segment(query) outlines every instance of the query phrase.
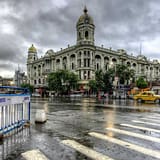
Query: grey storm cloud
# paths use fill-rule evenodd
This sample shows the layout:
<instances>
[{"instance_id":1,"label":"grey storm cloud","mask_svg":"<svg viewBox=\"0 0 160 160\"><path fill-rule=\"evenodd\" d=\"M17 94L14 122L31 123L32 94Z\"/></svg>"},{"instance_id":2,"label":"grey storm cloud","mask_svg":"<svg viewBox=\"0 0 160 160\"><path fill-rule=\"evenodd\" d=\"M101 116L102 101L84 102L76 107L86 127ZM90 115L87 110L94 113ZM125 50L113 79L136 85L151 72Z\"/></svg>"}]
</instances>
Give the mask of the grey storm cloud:
<instances>
[{"instance_id":1,"label":"grey storm cloud","mask_svg":"<svg viewBox=\"0 0 160 160\"><path fill-rule=\"evenodd\" d=\"M151 44L150 48L144 49L144 55L149 56L149 58L159 58L158 53L160 48L158 46L160 27L159 29L160 19L159 10L160 1L154 0L99 0L89 0L85 1L75 0L46 0L48 1L40 0L1 0L0 5L1 9L0 14L0 18L2 29L0 26L0 71L5 70L11 71L13 73L18 63L26 71L26 66L27 50L33 42L39 51L44 52L46 48L56 50L67 47L68 44L72 45L76 43L76 23L78 19L83 12L84 5L86 5L88 9L88 13L92 16L96 27L95 34L95 42L97 46L102 44L107 48L111 47L114 49L122 48L127 50L127 52L138 55L140 43L144 43L143 47L146 47L147 44ZM12 70L6 63L11 62ZM8 26L10 30L6 30Z\"/></svg>"}]
</instances>

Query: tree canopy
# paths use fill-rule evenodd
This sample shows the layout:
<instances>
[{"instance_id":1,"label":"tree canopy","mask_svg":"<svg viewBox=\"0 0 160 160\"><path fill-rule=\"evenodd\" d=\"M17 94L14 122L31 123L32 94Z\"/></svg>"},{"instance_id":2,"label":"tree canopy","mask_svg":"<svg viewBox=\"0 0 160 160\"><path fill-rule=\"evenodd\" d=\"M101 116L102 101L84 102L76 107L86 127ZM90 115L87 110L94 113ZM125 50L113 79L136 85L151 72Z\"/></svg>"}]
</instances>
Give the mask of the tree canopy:
<instances>
[{"instance_id":1,"label":"tree canopy","mask_svg":"<svg viewBox=\"0 0 160 160\"><path fill-rule=\"evenodd\" d=\"M105 71L99 70L95 72L95 80L91 80L89 81L89 85L92 90L102 90L106 92L108 92L112 91L112 88L113 82L116 76L117 78L118 76L118 80L119 84L128 84L130 79L132 78L133 79L135 75L135 71L134 70L129 68L129 67L125 65L117 64L117 65Z\"/></svg>"},{"instance_id":2,"label":"tree canopy","mask_svg":"<svg viewBox=\"0 0 160 160\"><path fill-rule=\"evenodd\" d=\"M50 90L53 90L60 93L68 92L72 89L75 90L73 89L77 89L78 76L72 72L71 72L67 70L58 70L58 71L50 73L48 76L47 82L48 80L48 86Z\"/></svg>"},{"instance_id":3,"label":"tree canopy","mask_svg":"<svg viewBox=\"0 0 160 160\"><path fill-rule=\"evenodd\" d=\"M143 89L147 87L148 85L146 81L145 81L143 77L139 77L137 81L136 82L136 86L141 89Z\"/></svg>"},{"instance_id":4,"label":"tree canopy","mask_svg":"<svg viewBox=\"0 0 160 160\"><path fill-rule=\"evenodd\" d=\"M119 82L120 84L124 84L127 83L128 85L128 83L131 78L134 78L135 72L135 71L126 65L117 64L114 69L114 75L118 77L119 78Z\"/></svg>"},{"instance_id":5,"label":"tree canopy","mask_svg":"<svg viewBox=\"0 0 160 160\"><path fill-rule=\"evenodd\" d=\"M24 88L28 88L31 94L32 92L33 94L34 86L26 83L24 83L20 85L22 86L20 87Z\"/></svg>"}]
</instances>

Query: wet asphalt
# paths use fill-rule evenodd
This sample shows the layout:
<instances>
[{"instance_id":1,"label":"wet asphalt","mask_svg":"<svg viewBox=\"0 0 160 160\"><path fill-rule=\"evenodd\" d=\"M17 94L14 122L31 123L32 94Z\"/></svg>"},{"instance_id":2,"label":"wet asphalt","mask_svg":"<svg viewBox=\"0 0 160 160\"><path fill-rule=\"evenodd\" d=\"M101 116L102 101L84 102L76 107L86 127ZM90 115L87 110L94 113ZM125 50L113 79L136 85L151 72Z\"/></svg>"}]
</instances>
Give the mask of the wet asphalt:
<instances>
[{"instance_id":1,"label":"wet asphalt","mask_svg":"<svg viewBox=\"0 0 160 160\"><path fill-rule=\"evenodd\" d=\"M152 117L157 117L157 124L160 119L160 104L147 103L141 104L137 103L133 100L116 100L89 98L63 98L65 97L58 98L54 97L52 98L32 98L31 103L31 124L30 128L26 128L19 130L14 134L5 139L0 146L0 158L4 160L23 160L21 153L34 149L39 149L49 160L91 160L89 157L62 143L63 140L73 140L96 151L108 156L116 160L155 160L160 159L153 156L130 149L124 146L90 136L89 133L94 132L102 134L140 146L152 150L160 151L160 143L157 143L139 138L136 138L131 135L129 136L106 130L106 128L115 128L128 131L132 133L137 133L160 139L160 133L139 129L122 126L121 124L127 124L160 130L160 125L156 125L144 123L137 124L133 120L142 121L142 117L150 120L143 120L143 121L153 123ZM37 109L44 109L47 114L47 122L43 124L39 124L35 123L35 114Z\"/></svg>"}]
</instances>

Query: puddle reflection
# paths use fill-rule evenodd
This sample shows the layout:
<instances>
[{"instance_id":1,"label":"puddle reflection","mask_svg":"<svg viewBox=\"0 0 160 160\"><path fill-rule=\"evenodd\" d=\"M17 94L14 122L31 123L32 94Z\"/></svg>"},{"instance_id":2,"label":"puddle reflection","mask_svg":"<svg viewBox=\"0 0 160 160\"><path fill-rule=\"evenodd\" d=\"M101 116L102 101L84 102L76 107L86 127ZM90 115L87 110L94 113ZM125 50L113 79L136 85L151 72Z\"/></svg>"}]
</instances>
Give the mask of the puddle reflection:
<instances>
[{"instance_id":1,"label":"puddle reflection","mask_svg":"<svg viewBox=\"0 0 160 160\"><path fill-rule=\"evenodd\" d=\"M1 142L0 147L0 159L4 160L11 159L9 160L14 159L15 156L21 152L19 152L22 148L22 144L23 146L24 142L26 142L30 134L30 128L26 127L28 128L24 128L20 130L15 130L14 133L12 131L12 135L8 135L8 137L4 138L3 142Z\"/></svg>"}]
</instances>

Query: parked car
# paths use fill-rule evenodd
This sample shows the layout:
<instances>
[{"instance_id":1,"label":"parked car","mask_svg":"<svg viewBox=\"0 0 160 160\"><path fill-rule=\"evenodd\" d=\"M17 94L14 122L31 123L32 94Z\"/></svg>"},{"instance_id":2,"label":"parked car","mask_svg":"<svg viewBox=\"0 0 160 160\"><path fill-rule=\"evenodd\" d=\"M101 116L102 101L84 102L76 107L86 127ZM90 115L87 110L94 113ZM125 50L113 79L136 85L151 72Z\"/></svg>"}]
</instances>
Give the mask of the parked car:
<instances>
[{"instance_id":1,"label":"parked car","mask_svg":"<svg viewBox=\"0 0 160 160\"><path fill-rule=\"evenodd\" d=\"M82 97L83 96L83 92L81 91L72 91L69 95L69 97Z\"/></svg>"},{"instance_id":2,"label":"parked car","mask_svg":"<svg viewBox=\"0 0 160 160\"><path fill-rule=\"evenodd\" d=\"M32 97L40 97L42 96L38 93L32 93Z\"/></svg>"},{"instance_id":3,"label":"parked car","mask_svg":"<svg viewBox=\"0 0 160 160\"><path fill-rule=\"evenodd\" d=\"M153 91L144 91L140 93L133 96L133 99L138 101L139 102L152 101L156 102L160 102L160 95L156 95Z\"/></svg>"}]
</instances>

